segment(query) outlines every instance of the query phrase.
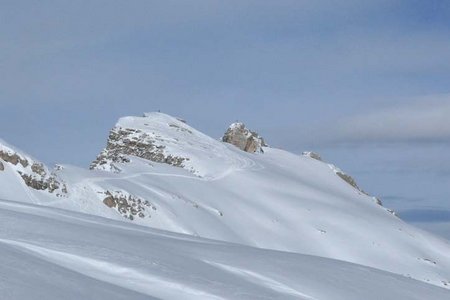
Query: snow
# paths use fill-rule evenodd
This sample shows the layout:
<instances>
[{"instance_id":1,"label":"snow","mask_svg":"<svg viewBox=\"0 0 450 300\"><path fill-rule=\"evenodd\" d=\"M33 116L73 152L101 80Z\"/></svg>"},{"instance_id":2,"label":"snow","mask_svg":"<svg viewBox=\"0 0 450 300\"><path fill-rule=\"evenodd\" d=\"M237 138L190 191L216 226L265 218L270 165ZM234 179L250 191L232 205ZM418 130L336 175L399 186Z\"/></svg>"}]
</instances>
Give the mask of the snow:
<instances>
[{"instance_id":1,"label":"snow","mask_svg":"<svg viewBox=\"0 0 450 300\"><path fill-rule=\"evenodd\" d=\"M338 168L317 160L272 148L264 148L264 153L246 153L233 146L213 139L175 118L159 113L149 113L142 117L126 117L119 120L116 127L140 130L153 137L167 154L189 158L183 168L130 156L131 163L120 163L120 173L83 169L66 165L54 171L56 177L67 184L68 194L63 198L45 192L28 189L8 163L0 176L1 189L0 198L15 202L0 202L0 222L5 223L0 230L0 251L27 262L39 274L42 263L52 269L57 283L65 288L55 288L55 292L66 293L75 299L82 299L83 295L75 288L66 285L70 282L96 286L99 297L140 299L149 295L157 298L176 299L185 292L183 299L255 299L262 298L277 299L449 299L450 277L450 243L406 223L375 202L373 198L359 191L336 175ZM103 203L106 192L131 196L153 204L143 217L136 217L131 221ZM47 293L52 283L27 273L31 281L42 287L41 293ZM2 285L19 293L20 284L9 281ZM101 294L112 286L117 290L116 296ZM24 276L22 268L13 269L17 277ZM60 276L66 276L68 282L62 283ZM30 203L44 205L48 208L34 206ZM0 270L0 278L7 274Z\"/></svg>"},{"instance_id":2,"label":"snow","mask_svg":"<svg viewBox=\"0 0 450 300\"><path fill-rule=\"evenodd\" d=\"M88 215L61 210L8 201L0 201L0 287L3 299L44 299L51 300L68 299L279 299L316 299L351 300L370 299L399 300L448 299L450 291L405 277L359 265L318 257L262 249L162 231Z\"/></svg>"}]
</instances>

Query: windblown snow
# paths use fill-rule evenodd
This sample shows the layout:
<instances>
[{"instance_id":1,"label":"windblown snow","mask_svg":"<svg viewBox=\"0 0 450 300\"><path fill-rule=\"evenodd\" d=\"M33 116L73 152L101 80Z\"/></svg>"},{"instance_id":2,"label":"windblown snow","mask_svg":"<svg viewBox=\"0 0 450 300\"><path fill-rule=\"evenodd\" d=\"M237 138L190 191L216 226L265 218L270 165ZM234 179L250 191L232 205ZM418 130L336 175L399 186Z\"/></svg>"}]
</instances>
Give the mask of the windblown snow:
<instances>
[{"instance_id":1,"label":"windblown snow","mask_svg":"<svg viewBox=\"0 0 450 300\"><path fill-rule=\"evenodd\" d=\"M106 146L88 170L66 165L59 166L51 172L44 166L45 176L27 166L1 159L0 174L0 237L0 291L10 299L153 299L263 299L450 299L450 243L405 223L380 204L379 200L362 192L351 177L337 168L309 155L300 156L278 149L266 147L260 152L248 153L234 146L209 137L176 118L160 113L150 113L140 117L123 117L111 131ZM19 171L46 182L47 178L59 184L57 189L28 184ZM22 152L0 141L11 157L16 152L31 165L40 163Z\"/></svg>"}]
</instances>

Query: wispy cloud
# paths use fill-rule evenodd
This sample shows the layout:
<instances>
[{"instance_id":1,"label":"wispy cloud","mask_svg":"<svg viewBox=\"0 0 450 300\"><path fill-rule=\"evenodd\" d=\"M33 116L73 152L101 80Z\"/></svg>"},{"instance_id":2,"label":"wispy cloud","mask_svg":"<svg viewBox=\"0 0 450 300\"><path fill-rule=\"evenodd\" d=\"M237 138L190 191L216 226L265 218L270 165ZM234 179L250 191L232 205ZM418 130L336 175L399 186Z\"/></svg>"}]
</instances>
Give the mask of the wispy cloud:
<instances>
[{"instance_id":1,"label":"wispy cloud","mask_svg":"<svg viewBox=\"0 0 450 300\"><path fill-rule=\"evenodd\" d=\"M450 142L450 95L440 95L436 96L428 96L412 103L405 103L382 109L374 112L364 113L349 117L337 122L333 127L328 138L337 142Z\"/></svg>"}]
</instances>

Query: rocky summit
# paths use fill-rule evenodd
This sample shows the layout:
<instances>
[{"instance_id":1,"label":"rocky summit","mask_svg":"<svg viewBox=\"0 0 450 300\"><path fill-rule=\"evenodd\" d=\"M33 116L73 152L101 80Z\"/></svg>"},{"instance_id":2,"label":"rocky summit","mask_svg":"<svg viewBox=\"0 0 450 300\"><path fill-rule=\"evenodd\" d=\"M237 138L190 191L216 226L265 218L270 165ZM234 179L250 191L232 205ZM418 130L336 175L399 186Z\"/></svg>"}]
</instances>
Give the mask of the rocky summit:
<instances>
[{"instance_id":1,"label":"rocky summit","mask_svg":"<svg viewBox=\"0 0 450 300\"><path fill-rule=\"evenodd\" d=\"M167 143L165 143L165 138L157 129L151 126L156 124L152 121L153 115L147 112L143 117L134 117L122 118L110 132L108 138L106 147L91 164L90 169L96 169L117 172L121 171L119 164L128 163L131 161L130 156L138 157L147 160L160 163L165 163L173 166L182 167L184 162L190 158L173 155L167 152ZM187 133L192 133L189 129L185 129L185 120L174 119L173 121L164 125L170 129L177 131L183 131Z\"/></svg>"},{"instance_id":2,"label":"rocky summit","mask_svg":"<svg viewBox=\"0 0 450 300\"><path fill-rule=\"evenodd\" d=\"M267 145L262 137L260 137L257 133L246 128L245 123L237 122L230 125L230 126L225 133L222 139L223 142L229 143L234 145L240 149L244 151L252 153L259 152L263 153L263 147L267 147Z\"/></svg>"}]
</instances>

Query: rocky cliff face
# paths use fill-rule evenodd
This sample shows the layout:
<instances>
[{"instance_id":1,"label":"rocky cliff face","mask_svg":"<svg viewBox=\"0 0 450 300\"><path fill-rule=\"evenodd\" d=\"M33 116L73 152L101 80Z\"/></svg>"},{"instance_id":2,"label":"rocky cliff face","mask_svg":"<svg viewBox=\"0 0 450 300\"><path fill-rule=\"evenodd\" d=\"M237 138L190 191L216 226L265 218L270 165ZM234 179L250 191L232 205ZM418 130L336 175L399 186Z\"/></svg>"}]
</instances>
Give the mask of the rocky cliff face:
<instances>
[{"instance_id":1,"label":"rocky cliff face","mask_svg":"<svg viewBox=\"0 0 450 300\"><path fill-rule=\"evenodd\" d=\"M90 169L97 169L116 172L120 172L121 170L119 166L120 163L126 163L130 162L129 156L134 156L156 162L169 164L175 166L182 166L184 161L189 160L187 158L166 154L164 150L166 146L161 144L162 139L158 135L131 128L124 128L117 126L110 131L110 132L106 147L91 164Z\"/></svg>"},{"instance_id":2,"label":"rocky cliff face","mask_svg":"<svg viewBox=\"0 0 450 300\"><path fill-rule=\"evenodd\" d=\"M224 135L222 139L223 142L229 143L234 145L240 149L244 151L252 153L259 152L263 153L263 148L261 147L266 147L267 145L262 137L260 137L257 133L250 130L245 127L244 123L237 122L232 124L227 130Z\"/></svg>"},{"instance_id":3,"label":"rocky cliff face","mask_svg":"<svg viewBox=\"0 0 450 300\"><path fill-rule=\"evenodd\" d=\"M44 191L55 194L57 196L63 196L68 193L66 184L53 173L49 171L45 165L27 156L4 144L0 143L0 171L4 171L7 166L8 166L18 173L26 185L32 189Z\"/></svg>"}]
</instances>

